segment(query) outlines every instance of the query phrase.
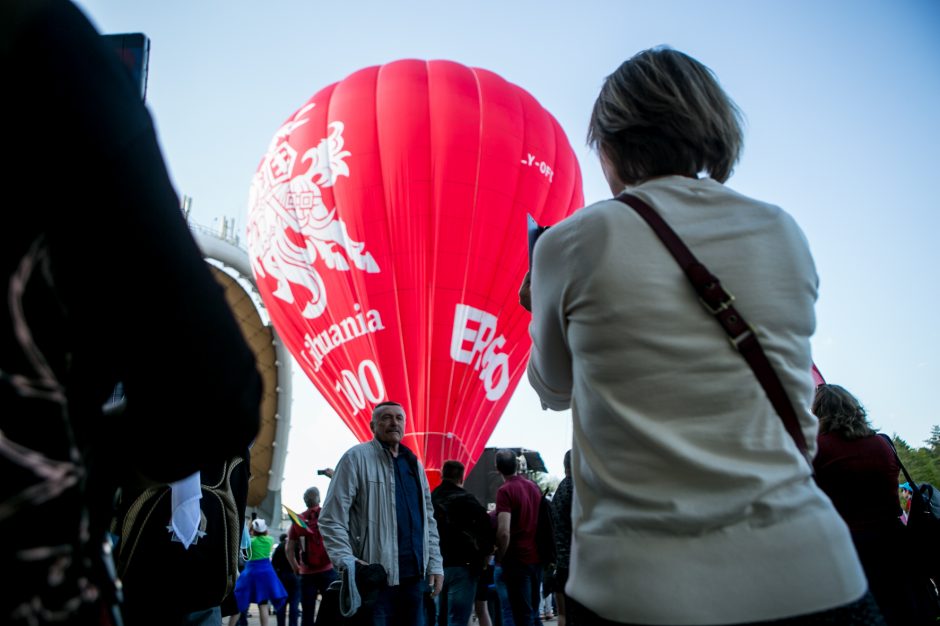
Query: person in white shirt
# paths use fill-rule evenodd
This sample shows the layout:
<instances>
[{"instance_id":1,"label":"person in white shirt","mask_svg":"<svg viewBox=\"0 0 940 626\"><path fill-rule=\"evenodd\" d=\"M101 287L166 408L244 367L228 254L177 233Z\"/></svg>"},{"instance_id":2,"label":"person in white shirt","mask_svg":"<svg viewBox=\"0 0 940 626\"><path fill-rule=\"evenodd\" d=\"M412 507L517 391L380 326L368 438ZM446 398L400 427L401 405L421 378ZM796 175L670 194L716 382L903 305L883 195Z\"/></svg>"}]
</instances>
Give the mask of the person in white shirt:
<instances>
[{"instance_id":1,"label":"person in white shirt","mask_svg":"<svg viewBox=\"0 0 940 626\"><path fill-rule=\"evenodd\" d=\"M535 246L530 295L527 281L519 293L525 307L531 299L533 347L527 375L546 408L573 410L573 541L567 591L570 623L703 625L753 623L818 624L882 624L882 619L870 595L848 531L829 500L814 483L810 466L788 434L753 372L700 302L677 262L639 215L620 201L606 200L586 207L546 231ZM737 310L752 324L797 413L811 456L815 453L816 420L809 410L813 393L810 340L815 327L816 271L806 240L792 217L776 206L741 195L725 186L743 146L740 113L710 70L695 59L665 46L640 52L607 77L594 107L588 134L614 195L626 190L650 204L735 297Z\"/></svg>"}]
</instances>

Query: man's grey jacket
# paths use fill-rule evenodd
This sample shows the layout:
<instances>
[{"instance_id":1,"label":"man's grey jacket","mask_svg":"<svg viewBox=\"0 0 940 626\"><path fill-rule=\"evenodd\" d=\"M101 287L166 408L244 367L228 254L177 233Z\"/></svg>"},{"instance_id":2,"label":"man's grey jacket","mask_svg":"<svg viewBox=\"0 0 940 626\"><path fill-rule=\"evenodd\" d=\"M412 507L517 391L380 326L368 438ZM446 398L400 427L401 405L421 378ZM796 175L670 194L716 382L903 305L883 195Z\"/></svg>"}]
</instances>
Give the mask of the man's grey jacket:
<instances>
[{"instance_id":1,"label":"man's grey jacket","mask_svg":"<svg viewBox=\"0 0 940 626\"><path fill-rule=\"evenodd\" d=\"M319 526L327 552L335 567L339 568L347 557L354 557L369 563L380 563L388 573L388 585L399 585L397 526L394 459L389 451L378 441L374 439L348 449L337 465L319 519ZM415 458L421 487L421 505L423 516L423 575L443 574L443 565L439 545L439 536L434 516L429 487L423 465ZM399 454L415 456L407 447L399 444Z\"/></svg>"}]
</instances>

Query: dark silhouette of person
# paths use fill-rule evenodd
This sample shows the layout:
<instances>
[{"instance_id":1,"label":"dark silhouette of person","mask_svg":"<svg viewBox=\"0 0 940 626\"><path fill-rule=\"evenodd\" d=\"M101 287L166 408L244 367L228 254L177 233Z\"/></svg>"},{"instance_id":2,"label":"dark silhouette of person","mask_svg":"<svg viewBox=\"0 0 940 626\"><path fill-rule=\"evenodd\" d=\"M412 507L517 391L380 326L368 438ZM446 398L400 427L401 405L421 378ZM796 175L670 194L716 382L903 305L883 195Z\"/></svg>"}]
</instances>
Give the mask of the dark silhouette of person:
<instances>
[{"instance_id":1,"label":"dark silhouette of person","mask_svg":"<svg viewBox=\"0 0 940 626\"><path fill-rule=\"evenodd\" d=\"M117 479L133 475L159 484L183 479L208 462L222 462L246 449L258 430L261 383L252 353L188 229L165 167L150 117L125 67L78 9L66 0L10 0L0 5L0 69L6 92L0 103L0 121L9 158L1 172L6 222L0 233L0 290L0 473L4 477L0 500L0 531L13 542L0 555L0 568L9 573L0 596L0 622L7 624L75 624L120 622L119 593L113 581L107 536ZM104 416L103 407L120 380L127 406L121 415ZM158 611L168 598L158 598L153 605Z\"/></svg>"},{"instance_id":2,"label":"dark silhouette of person","mask_svg":"<svg viewBox=\"0 0 940 626\"><path fill-rule=\"evenodd\" d=\"M432 501L440 539L440 546L444 567L444 581L441 593L438 597L438 626L463 626L469 622L480 576L488 566L488 561L495 548L495 539L490 518L485 508L474 496L463 488L465 467L460 461L446 460L442 468L442 483L432 491Z\"/></svg>"}]
</instances>

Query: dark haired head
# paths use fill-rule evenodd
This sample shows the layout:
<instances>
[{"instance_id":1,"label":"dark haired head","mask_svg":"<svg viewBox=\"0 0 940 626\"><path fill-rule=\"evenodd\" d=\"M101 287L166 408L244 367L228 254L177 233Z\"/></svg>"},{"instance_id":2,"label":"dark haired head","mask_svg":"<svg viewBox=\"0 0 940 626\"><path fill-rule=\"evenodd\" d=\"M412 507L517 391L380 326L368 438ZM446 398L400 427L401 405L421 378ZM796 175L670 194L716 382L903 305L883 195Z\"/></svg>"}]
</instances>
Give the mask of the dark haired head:
<instances>
[{"instance_id":1,"label":"dark haired head","mask_svg":"<svg viewBox=\"0 0 940 626\"><path fill-rule=\"evenodd\" d=\"M495 463L498 471L504 476L511 476L516 474L518 466L518 460L516 455L512 450L506 449L501 449L497 451L495 458Z\"/></svg>"},{"instance_id":2,"label":"dark haired head","mask_svg":"<svg viewBox=\"0 0 940 626\"><path fill-rule=\"evenodd\" d=\"M812 411L819 420L819 427L820 433L838 433L848 440L857 439L875 434L867 419L867 413L857 398L841 386L829 384L822 384L817 387L815 396L812 406Z\"/></svg>"},{"instance_id":3,"label":"dark haired head","mask_svg":"<svg viewBox=\"0 0 940 626\"><path fill-rule=\"evenodd\" d=\"M444 462L442 469L442 480L444 480L456 484L463 482L464 478L465 467L463 463L455 460L448 460Z\"/></svg>"}]
</instances>

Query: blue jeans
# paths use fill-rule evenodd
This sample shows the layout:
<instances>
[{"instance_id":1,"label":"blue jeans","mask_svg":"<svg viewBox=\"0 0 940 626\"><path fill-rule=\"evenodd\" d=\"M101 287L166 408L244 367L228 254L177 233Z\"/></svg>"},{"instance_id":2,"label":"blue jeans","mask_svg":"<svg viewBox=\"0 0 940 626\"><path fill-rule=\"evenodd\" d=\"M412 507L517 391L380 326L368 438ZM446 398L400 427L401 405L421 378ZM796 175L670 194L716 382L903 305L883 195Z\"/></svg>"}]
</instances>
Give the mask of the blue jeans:
<instances>
[{"instance_id":1,"label":"blue jeans","mask_svg":"<svg viewBox=\"0 0 940 626\"><path fill-rule=\"evenodd\" d=\"M299 577L292 573L279 573L279 578L281 582L288 594L286 603L281 608L276 611L277 623L278 626L285 626L287 619L288 604L289 606L289 626L298 626L298 619L300 596Z\"/></svg>"},{"instance_id":2,"label":"blue jeans","mask_svg":"<svg viewBox=\"0 0 940 626\"><path fill-rule=\"evenodd\" d=\"M423 578L411 578L400 581L399 585L386 587L380 591L373 609L373 626L425 626L424 597L428 587Z\"/></svg>"},{"instance_id":3,"label":"blue jeans","mask_svg":"<svg viewBox=\"0 0 940 626\"><path fill-rule=\"evenodd\" d=\"M327 587L338 577L334 569L326 570L328 571L312 574L304 574L300 575L300 600L302 608L302 617L301 622L302 626L314 626L314 622L316 609L316 603L318 594L325 595Z\"/></svg>"},{"instance_id":4,"label":"blue jeans","mask_svg":"<svg viewBox=\"0 0 940 626\"><path fill-rule=\"evenodd\" d=\"M494 566L494 586L498 601L497 605L499 608L499 620L497 623L501 626L514 626L511 607L502 567L496 563Z\"/></svg>"},{"instance_id":5,"label":"blue jeans","mask_svg":"<svg viewBox=\"0 0 940 626\"><path fill-rule=\"evenodd\" d=\"M540 626L541 622L538 610L540 602L541 568L539 564L526 565L517 563L503 563L502 568L502 577L505 582L515 626Z\"/></svg>"},{"instance_id":6,"label":"blue jeans","mask_svg":"<svg viewBox=\"0 0 940 626\"><path fill-rule=\"evenodd\" d=\"M452 566L444 568L444 581L441 593L436 598L438 606L437 626L467 626L473 607L479 575L474 575L469 566Z\"/></svg>"}]
</instances>

